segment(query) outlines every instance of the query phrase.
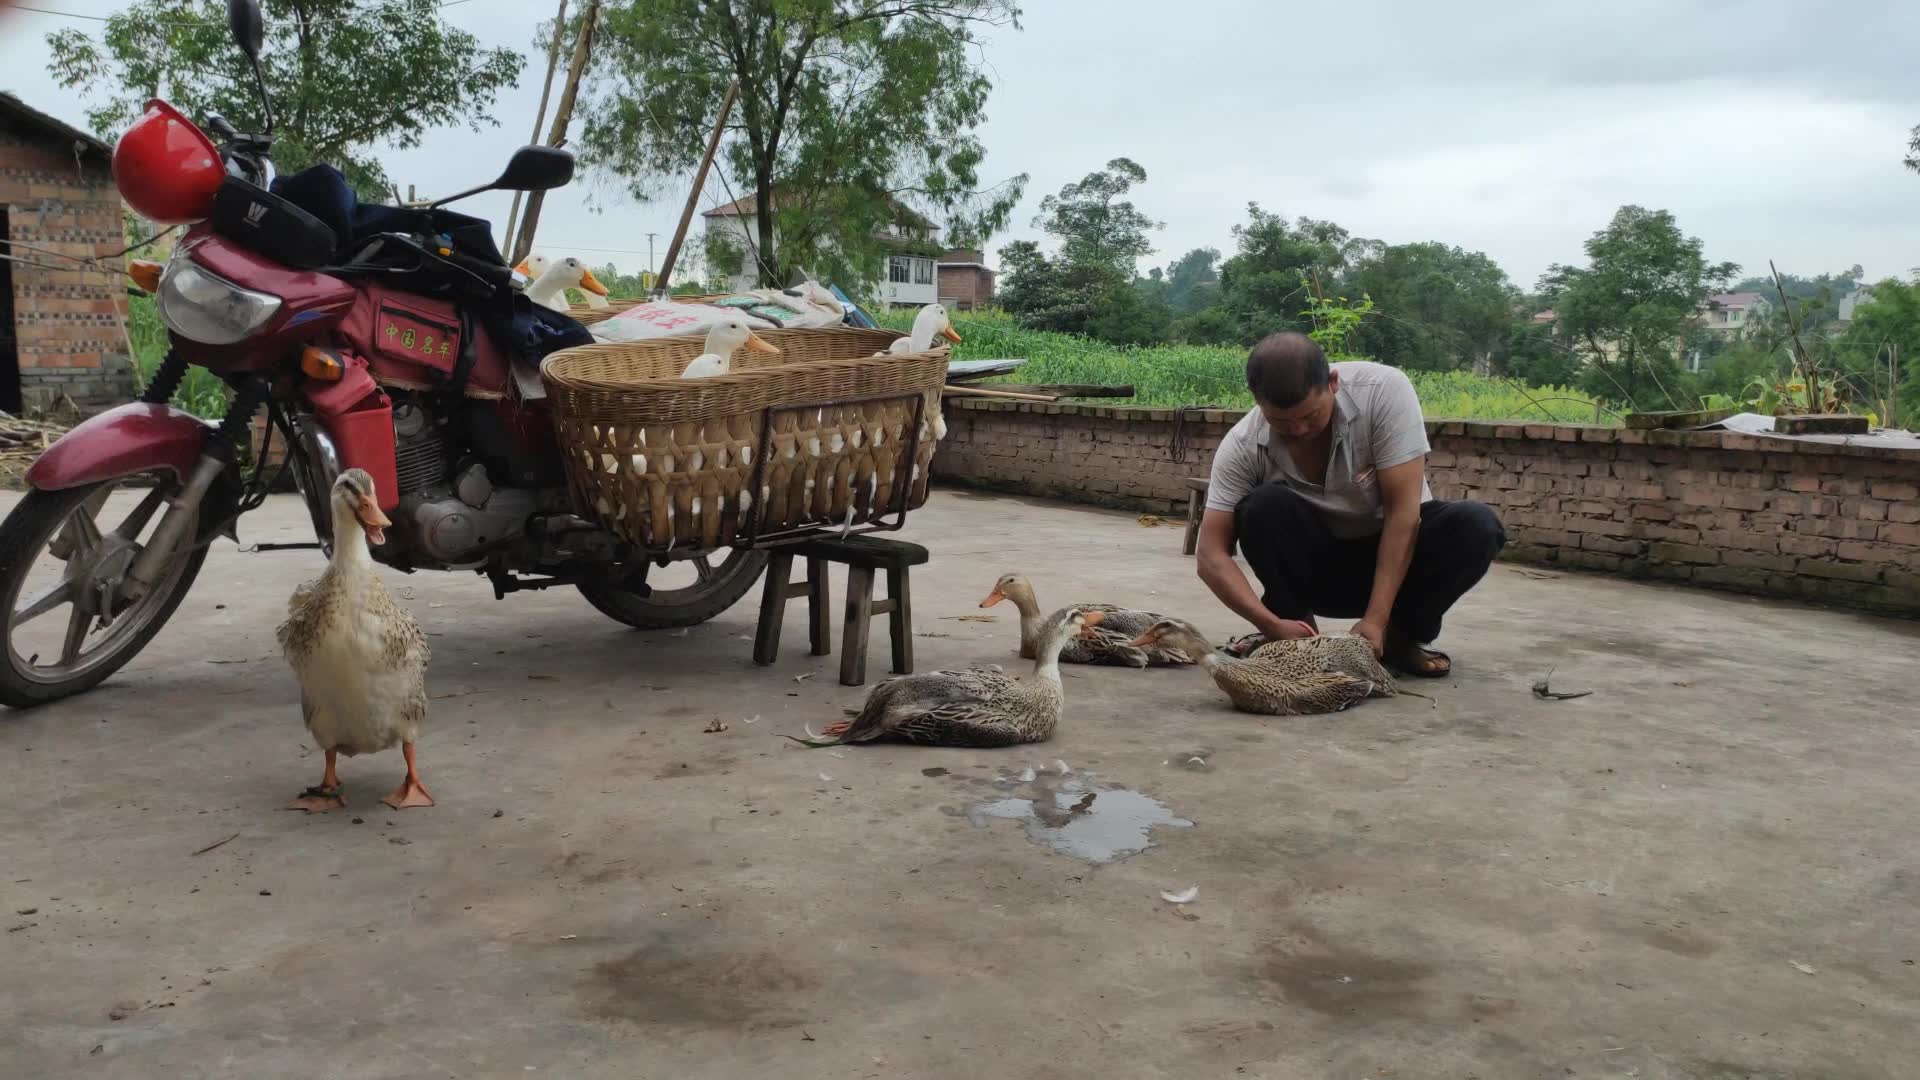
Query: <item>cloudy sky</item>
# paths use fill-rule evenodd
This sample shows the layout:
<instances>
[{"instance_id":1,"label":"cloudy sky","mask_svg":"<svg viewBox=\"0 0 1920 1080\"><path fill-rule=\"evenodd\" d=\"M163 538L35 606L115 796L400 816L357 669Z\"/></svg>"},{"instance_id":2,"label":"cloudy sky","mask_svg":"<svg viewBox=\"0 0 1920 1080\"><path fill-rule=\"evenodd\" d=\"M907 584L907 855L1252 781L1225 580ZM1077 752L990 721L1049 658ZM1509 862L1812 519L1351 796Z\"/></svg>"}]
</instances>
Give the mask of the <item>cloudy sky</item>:
<instances>
[{"instance_id":1,"label":"cloudy sky","mask_svg":"<svg viewBox=\"0 0 1920 1080\"><path fill-rule=\"evenodd\" d=\"M997 82L985 132L989 177L1030 172L1027 200L1005 240L1027 236L1038 198L1120 154L1136 159L1150 175L1135 201L1165 226L1143 270L1203 244L1227 250L1248 200L1274 211L1336 220L1357 235L1394 242L1437 240L1490 254L1524 287L1552 262L1579 260L1582 242L1623 202L1670 209L1715 259L1808 274L1862 264L1872 276L1904 275L1920 263L1920 178L1900 166L1908 128L1920 121L1920 70L1909 54L1920 33L1920 4L1812 7L1773 0L1613 0L1609 4L1480 0L1450 6L1409 0L1324 4L1028 0L1022 31L994 31L984 53ZM387 160L390 173L424 193L460 189L486 174L530 133L544 55L496 110L503 126L479 134L447 131ZM539 247L636 268L644 262L649 230L663 249L679 206L634 204L602 188L590 209L582 198L548 198ZM84 122L83 105L45 76L46 32L88 22L18 10L0 23L0 86L69 121ZM524 48L551 0L464 0L445 14L489 43ZM95 16L118 10L121 0L18 0L30 6ZM471 202L473 212L505 222L505 197Z\"/></svg>"}]
</instances>

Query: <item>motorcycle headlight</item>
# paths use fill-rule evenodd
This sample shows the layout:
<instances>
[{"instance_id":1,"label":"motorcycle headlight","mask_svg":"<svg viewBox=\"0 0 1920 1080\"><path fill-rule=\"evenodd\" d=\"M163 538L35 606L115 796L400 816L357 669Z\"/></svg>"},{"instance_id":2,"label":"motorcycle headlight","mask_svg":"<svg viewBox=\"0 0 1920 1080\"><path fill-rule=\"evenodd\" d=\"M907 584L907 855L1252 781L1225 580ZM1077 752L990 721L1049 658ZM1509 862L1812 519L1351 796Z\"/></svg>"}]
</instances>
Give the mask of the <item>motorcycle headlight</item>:
<instances>
[{"instance_id":1,"label":"motorcycle headlight","mask_svg":"<svg viewBox=\"0 0 1920 1080\"><path fill-rule=\"evenodd\" d=\"M269 322L283 304L279 297L242 288L202 268L186 257L177 257L171 260L161 280L156 302L162 321L174 332L189 340L212 345L237 344Z\"/></svg>"}]
</instances>

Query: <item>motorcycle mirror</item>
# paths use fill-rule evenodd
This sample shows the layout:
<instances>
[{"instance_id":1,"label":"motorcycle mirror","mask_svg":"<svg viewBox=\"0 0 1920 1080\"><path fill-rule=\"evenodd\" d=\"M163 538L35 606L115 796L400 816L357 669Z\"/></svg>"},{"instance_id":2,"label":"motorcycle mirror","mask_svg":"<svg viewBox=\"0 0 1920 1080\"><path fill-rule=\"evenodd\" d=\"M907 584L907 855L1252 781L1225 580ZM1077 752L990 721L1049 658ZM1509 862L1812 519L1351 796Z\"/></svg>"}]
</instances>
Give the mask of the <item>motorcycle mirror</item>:
<instances>
[{"instance_id":1,"label":"motorcycle mirror","mask_svg":"<svg viewBox=\"0 0 1920 1080\"><path fill-rule=\"evenodd\" d=\"M545 191L563 186L571 180L574 170L574 157L570 152L554 147L530 144L517 150L493 186L496 190L523 191Z\"/></svg>"},{"instance_id":2,"label":"motorcycle mirror","mask_svg":"<svg viewBox=\"0 0 1920 1080\"><path fill-rule=\"evenodd\" d=\"M574 170L574 157L570 152L556 147L530 144L517 150L498 179L488 184L436 200L428 205L437 207L487 191L498 190L521 191L545 191L563 186L571 180Z\"/></svg>"},{"instance_id":3,"label":"motorcycle mirror","mask_svg":"<svg viewBox=\"0 0 1920 1080\"><path fill-rule=\"evenodd\" d=\"M263 46L264 36L264 22L260 8L256 0L228 0L228 23L231 34L238 46L251 62L258 63Z\"/></svg>"}]
</instances>

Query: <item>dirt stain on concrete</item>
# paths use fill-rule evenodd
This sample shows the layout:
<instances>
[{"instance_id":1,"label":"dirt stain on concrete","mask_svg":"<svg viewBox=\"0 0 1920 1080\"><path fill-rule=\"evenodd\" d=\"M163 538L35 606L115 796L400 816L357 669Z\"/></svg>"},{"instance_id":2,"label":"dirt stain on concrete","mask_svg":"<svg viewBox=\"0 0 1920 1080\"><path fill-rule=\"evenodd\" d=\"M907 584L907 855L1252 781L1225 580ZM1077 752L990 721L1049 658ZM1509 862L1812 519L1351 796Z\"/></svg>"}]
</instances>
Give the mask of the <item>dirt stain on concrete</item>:
<instances>
[{"instance_id":1,"label":"dirt stain on concrete","mask_svg":"<svg viewBox=\"0 0 1920 1080\"><path fill-rule=\"evenodd\" d=\"M734 953L718 952L701 941L663 934L622 956L594 966L591 977L589 1014L599 1019L646 1024L762 1030L796 1027L804 1021L804 1011L791 999L810 992L816 985L811 976L784 966L779 952L770 947Z\"/></svg>"},{"instance_id":2,"label":"dirt stain on concrete","mask_svg":"<svg viewBox=\"0 0 1920 1080\"><path fill-rule=\"evenodd\" d=\"M689 757L676 760L670 759L660 763L653 777L656 781L726 774L736 763L736 758L730 755L719 755L714 757L700 758Z\"/></svg>"},{"instance_id":3,"label":"dirt stain on concrete","mask_svg":"<svg viewBox=\"0 0 1920 1080\"><path fill-rule=\"evenodd\" d=\"M1701 935L1682 928L1654 927L1648 929L1639 936L1645 943L1663 951L1692 959L1703 959L1719 951L1719 944Z\"/></svg>"}]
</instances>

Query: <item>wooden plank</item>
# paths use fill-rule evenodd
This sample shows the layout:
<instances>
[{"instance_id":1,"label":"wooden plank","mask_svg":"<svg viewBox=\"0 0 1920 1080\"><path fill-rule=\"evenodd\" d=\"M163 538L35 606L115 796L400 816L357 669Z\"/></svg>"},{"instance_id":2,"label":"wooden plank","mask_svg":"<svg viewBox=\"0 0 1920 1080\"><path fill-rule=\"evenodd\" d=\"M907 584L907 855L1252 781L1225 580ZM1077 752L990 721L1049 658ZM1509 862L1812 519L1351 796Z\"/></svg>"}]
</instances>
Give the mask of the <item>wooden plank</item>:
<instances>
[{"instance_id":1,"label":"wooden plank","mask_svg":"<svg viewBox=\"0 0 1920 1080\"><path fill-rule=\"evenodd\" d=\"M794 555L790 548L772 552L766 573L762 603L756 629L753 658L756 665L765 666L773 664L777 658L786 607L789 600L789 582Z\"/></svg>"},{"instance_id":2,"label":"wooden plank","mask_svg":"<svg viewBox=\"0 0 1920 1080\"><path fill-rule=\"evenodd\" d=\"M943 396L981 397L1045 403L1057 402L1060 398L1056 395L1034 394L1025 394L985 389L969 386L956 386L948 384L943 387Z\"/></svg>"},{"instance_id":3,"label":"wooden plank","mask_svg":"<svg viewBox=\"0 0 1920 1080\"><path fill-rule=\"evenodd\" d=\"M873 568L850 565L845 610L840 680L843 685L858 686L865 682L867 655L875 574Z\"/></svg>"},{"instance_id":4,"label":"wooden plank","mask_svg":"<svg viewBox=\"0 0 1920 1080\"><path fill-rule=\"evenodd\" d=\"M987 388L1007 392L1040 395L1050 395L1066 398L1129 398L1135 396L1135 387L1129 384L1111 385L1087 384L1002 384L996 383Z\"/></svg>"},{"instance_id":5,"label":"wooden plank","mask_svg":"<svg viewBox=\"0 0 1920 1080\"><path fill-rule=\"evenodd\" d=\"M1847 414L1819 414L1775 418L1776 433L1792 435L1827 434L1867 434L1871 428L1867 417Z\"/></svg>"},{"instance_id":6,"label":"wooden plank","mask_svg":"<svg viewBox=\"0 0 1920 1080\"><path fill-rule=\"evenodd\" d=\"M1696 428L1719 422L1742 411L1736 407L1723 409L1629 413L1625 418L1625 424L1628 428L1644 430Z\"/></svg>"}]
</instances>

